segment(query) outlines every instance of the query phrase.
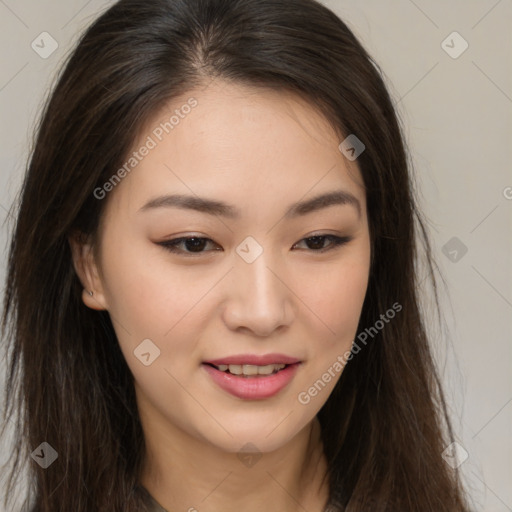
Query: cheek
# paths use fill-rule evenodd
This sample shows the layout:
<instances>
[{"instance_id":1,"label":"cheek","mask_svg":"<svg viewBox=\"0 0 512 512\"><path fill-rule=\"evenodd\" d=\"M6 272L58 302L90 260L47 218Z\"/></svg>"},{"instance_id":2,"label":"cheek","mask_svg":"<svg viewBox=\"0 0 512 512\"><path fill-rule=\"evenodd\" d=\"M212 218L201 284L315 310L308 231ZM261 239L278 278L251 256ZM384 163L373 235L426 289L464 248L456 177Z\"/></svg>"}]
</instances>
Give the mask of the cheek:
<instances>
[{"instance_id":1,"label":"cheek","mask_svg":"<svg viewBox=\"0 0 512 512\"><path fill-rule=\"evenodd\" d=\"M113 252L117 257L105 262L107 279L106 290L110 313L130 332L137 336L154 337L164 340L169 333L198 303L215 281L215 277L211 272L202 274L197 268L170 265L163 249L151 247L148 251L148 244L139 242L131 244L125 243Z\"/></svg>"},{"instance_id":2,"label":"cheek","mask_svg":"<svg viewBox=\"0 0 512 512\"><path fill-rule=\"evenodd\" d=\"M206 267L204 271L197 266L172 266L165 253L146 247L139 252L136 244L123 244L124 250L117 251L119 258L111 258L105 265L108 286L107 293L110 314L121 350L135 378L142 385L154 390L155 379L160 383L156 388L168 393L173 383L165 369L183 380L200 359L198 343L211 315L211 311L205 311L209 304L206 296L221 276ZM145 367L142 354L149 353L150 364Z\"/></svg>"},{"instance_id":3,"label":"cheek","mask_svg":"<svg viewBox=\"0 0 512 512\"><path fill-rule=\"evenodd\" d=\"M307 279L301 278L298 293L306 309L310 310L319 323L319 328L326 334L321 338L336 345L341 339L346 340L347 336L354 337L367 289L369 270L365 264L356 263L341 265L321 265L315 273L309 272Z\"/></svg>"},{"instance_id":4,"label":"cheek","mask_svg":"<svg viewBox=\"0 0 512 512\"><path fill-rule=\"evenodd\" d=\"M313 409L315 414L326 401L342 374L356 334L368 283L369 269L364 263L365 259L363 255L357 263L333 266L318 273L314 277L304 282L301 297L315 314L319 322L315 322L314 344L310 344L310 363L305 371L297 397L298 403L310 410Z\"/></svg>"}]
</instances>

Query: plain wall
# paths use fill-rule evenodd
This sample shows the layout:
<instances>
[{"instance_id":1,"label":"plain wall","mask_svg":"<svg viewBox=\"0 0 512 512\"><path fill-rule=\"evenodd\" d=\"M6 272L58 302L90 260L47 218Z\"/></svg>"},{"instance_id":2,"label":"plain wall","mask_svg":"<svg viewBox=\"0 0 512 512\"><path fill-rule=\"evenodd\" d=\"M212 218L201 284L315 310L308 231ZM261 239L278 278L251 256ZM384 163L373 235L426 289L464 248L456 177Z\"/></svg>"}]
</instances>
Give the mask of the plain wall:
<instances>
[{"instance_id":1,"label":"plain wall","mask_svg":"<svg viewBox=\"0 0 512 512\"><path fill-rule=\"evenodd\" d=\"M512 174L511 170L512 124L512 2L507 0L431 1L325 0L325 4L334 10L354 31L383 70L404 125L423 207L436 256L448 288L442 290L442 302L448 330L440 333L432 326L434 349L439 362L459 443L470 455L461 467L477 511L496 512L512 511L512 346ZM0 98L1 115L0 222L4 220L21 183L33 129L44 98L59 66L85 27L112 2L76 0L14 1L0 2L1 45ZM58 42L58 49L45 60L32 49L31 44L43 32L47 32ZM2 248L7 246L9 234L4 223L0 234ZM7 459L11 445L0 447L0 463ZM5 280L6 251L0 261L0 279ZM458 56L466 40L468 48Z\"/></svg>"}]
</instances>

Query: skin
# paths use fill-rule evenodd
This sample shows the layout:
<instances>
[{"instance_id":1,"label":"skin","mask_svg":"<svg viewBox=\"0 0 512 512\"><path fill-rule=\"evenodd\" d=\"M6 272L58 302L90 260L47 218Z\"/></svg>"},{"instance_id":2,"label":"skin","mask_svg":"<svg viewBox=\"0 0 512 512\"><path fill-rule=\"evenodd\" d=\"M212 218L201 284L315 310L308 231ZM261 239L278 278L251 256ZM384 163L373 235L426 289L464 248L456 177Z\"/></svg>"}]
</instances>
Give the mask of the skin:
<instances>
[{"instance_id":1,"label":"skin","mask_svg":"<svg viewBox=\"0 0 512 512\"><path fill-rule=\"evenodd\" d=\"M366 210L366 196L357 162L348 161L338 149L341 139L313 106L292 94L219 82L171 101L142 131L134 148L140 148L153 128L193 96L199 103L109 194L100 227L100 247L71 240L75 268L84 286L83 301L88 308L109 310L123 354L134 378L138 406L148 453L141 481L157 501L169 511L244 512L322 511L328 496L327 484L319 485L327 467L316 416L341 375L341 370L305 405L298 402L298 394L308 390L353 344L367 287L370 263L370 240ZM292 381L274 397L258 400L242 400L218 388L201 366L204 360L245 353L257 354L282 353L299 358L303 362ZM240 209L240 219L231 219L169 206L139 212L147 201L165 193L195 195L229 203ZM361 213L351 204L333 205L294 219L282 218L290 204L338 189L348 191L360 201ZM183 254L173 254L156 243L185 235L211 239L195 254L193 246L180 244ZM160 349L160 355L147 367L133 354L137 346L148 337ZM264 251L252 264L239 257L235 248L251 235ZM318 234L353 237L350 242L321 253L319 249L331 247L330 239L313 244L303 240ZM247 442L255 446L260 458L250 466L236 455Z\"/></svg>"}]
</instances>

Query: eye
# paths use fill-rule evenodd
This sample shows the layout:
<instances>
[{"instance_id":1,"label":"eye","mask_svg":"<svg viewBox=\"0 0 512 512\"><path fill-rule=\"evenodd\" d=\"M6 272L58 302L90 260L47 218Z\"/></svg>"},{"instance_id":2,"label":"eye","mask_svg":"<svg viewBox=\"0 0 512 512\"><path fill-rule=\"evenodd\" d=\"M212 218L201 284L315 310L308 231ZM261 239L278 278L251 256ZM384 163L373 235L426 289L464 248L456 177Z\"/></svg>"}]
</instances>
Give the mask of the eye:
<instances>
[{"instance_id":1,"label":"eye","mask_svg":"<svg viewBox=\"0 0 512 512\"><path fill-rule=\"evenodd\" d=\"M352 237L344 236L346 237L340 237L333 235L317 235L305 238L298 243L306 241L307 245L313 247L308 247L315 252L319 252L323 253L332 250L349 242L352 240ZM324 244L326 240L330 241L330 245L324 248Z\"/></svg>"},{"instance_id":2,"label":"eye","mask_svg":"<svg viewBox=\"0 0 512 512\"><path fill-rule=\"evenodd\" d=\"M171 252L181 254L191 254L195 253L199 254L203 252L203 248L204 249L208 242L214 243L211 239L202 237L183 237L161 242L157 244L162 246ZM184 246L186 250L180 249L179 246L183 246L182 244L186 244Z\"/></svg>"},{"instance_id":3,"label":"eye","mask_svg":"<svg viewBox=\"0 0 512 512\"><path fill-rule=\"evenodd\" d=\"M182 254L187 256L200 253L208 252L204 250L209 242L217 246L216 251L223 250L209 238L201 237L182 237L170 240L156 243L172 253ZM318 252L323 253L334 249L351 241L353 237L340 237L333 235L315 235L315 236L304 238L293 247L305 241L309 249L313 252ZM325 248L325 241L330 241L330 245ZM179 247L185 247L185 250Z\"/></svg>"}]
</instances>

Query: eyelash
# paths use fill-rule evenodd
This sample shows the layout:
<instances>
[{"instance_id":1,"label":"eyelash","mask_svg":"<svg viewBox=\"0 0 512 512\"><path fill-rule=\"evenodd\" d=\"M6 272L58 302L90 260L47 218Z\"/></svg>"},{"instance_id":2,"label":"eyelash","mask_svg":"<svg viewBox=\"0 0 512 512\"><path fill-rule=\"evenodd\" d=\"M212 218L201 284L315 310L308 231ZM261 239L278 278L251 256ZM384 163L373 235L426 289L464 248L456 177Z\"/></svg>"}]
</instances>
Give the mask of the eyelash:
<instances>
[{"instance_id":1,"label":"eyelash","mask_svg":"<svg viewBox=\"0 0 512 512\"><path fill-rule=\"evenodd\" d=\"M211 239L204 237L198 237L193 236L189 237L182 237L162 242L156 243L172 253L185 255L188 257L202 254L207 251L194 252L177 249L178 245L189 240L205 240L215 243ZM326 234L328 235L316 235L302 239L298 243L306 240L319 239L328 239L331 241L331 245L325 248L319 250L309 249L309 251L319 253L325 253L342 246L350 242L353 238L348 236L342 237Z\"/></svg>"}]
</instances>

